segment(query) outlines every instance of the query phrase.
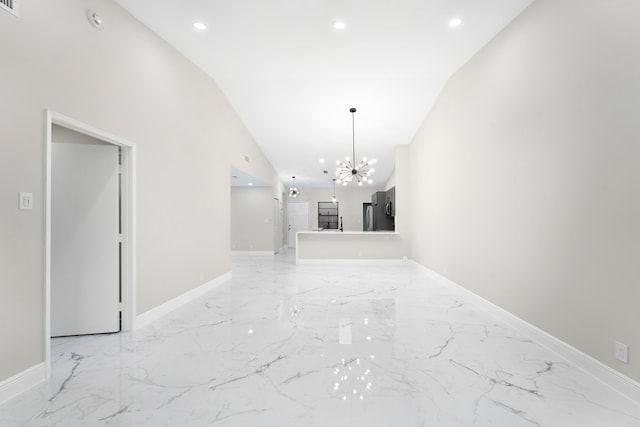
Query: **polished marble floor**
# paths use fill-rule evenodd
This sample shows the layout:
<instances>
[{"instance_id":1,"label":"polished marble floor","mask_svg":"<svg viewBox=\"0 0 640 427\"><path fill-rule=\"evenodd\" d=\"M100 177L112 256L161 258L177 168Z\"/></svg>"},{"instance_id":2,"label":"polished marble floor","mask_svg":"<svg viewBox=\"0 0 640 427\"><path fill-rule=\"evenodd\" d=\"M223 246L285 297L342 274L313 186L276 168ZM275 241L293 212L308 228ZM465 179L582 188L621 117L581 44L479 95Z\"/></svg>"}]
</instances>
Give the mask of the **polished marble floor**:
<instances>
[{"instance_id":1,"label":"polished marble floor","mask_svg":"<svg viewBox=\"0 0 640 427\"><path fill-rule=\"evenodd\" d=\"M640 426L640 408L549 351L496 320L453 290L432 281L413 263L361 265L294 265L292 252L274 256L233 256L233 280L149 326L133 333L58 339L52 341L53 379L0 407L0 426L168 426L309 427L518 426Z\"/></svg>"}]
</instances>

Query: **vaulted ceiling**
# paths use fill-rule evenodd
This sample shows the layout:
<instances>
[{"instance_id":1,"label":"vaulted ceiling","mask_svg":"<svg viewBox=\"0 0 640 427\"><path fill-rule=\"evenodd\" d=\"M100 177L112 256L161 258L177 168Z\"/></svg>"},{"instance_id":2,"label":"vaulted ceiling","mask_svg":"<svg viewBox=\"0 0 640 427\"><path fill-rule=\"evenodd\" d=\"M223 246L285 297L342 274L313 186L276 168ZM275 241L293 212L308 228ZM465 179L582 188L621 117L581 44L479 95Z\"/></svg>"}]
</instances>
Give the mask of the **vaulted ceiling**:
<instances>
[{"instance_id":1,"label":"vaulted ceiling","mask_svg":"<svg viewBox=\"0 0 640 427\"><path fill-rule=\"evenodd\" d=\"M409 144L449 77L534 0L127 0L115 0L119 4L214 78L254 138L286 184L295 174L297 186L332 186L336 160L351 154L353 133L350 107L355 107L355 139L356 157L378 158L373 186L382 186L394 170L393 155L395 144ZM456 27L448 25L455 17L463 21ZM198 21L207 28L199 31L192 25ZM343 30L333 27L338 22L345 24Z\"/></svg>"}]
</instances>

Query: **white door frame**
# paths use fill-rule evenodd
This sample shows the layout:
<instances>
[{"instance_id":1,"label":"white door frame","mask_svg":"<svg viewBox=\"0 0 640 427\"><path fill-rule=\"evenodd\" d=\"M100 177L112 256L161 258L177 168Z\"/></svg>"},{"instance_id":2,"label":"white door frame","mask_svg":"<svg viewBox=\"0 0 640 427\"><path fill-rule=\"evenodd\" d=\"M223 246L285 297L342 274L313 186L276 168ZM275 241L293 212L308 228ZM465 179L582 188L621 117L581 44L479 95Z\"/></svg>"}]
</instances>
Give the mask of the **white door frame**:
<instances>
[{"instance_id":1,"label":"white door frame","mask_svg":"<svg viewBox=\"0 0 640 427\"><path fill-rule=\"evenodd\" d=\"M122 331L133 331L136 314L136 243L135 239L136 219L135 193L136 189L136 147L133 143L63 115L46 109L46 140L45 203L45 302L44 325L44 345L46 373L47 378L51 378L51 225L51 192L52 144L52 126L55 124L115 145L121 147L122 151L121 180L121 222L123 239L121 260L122 300Z\"/></svg>"}]
</instances>

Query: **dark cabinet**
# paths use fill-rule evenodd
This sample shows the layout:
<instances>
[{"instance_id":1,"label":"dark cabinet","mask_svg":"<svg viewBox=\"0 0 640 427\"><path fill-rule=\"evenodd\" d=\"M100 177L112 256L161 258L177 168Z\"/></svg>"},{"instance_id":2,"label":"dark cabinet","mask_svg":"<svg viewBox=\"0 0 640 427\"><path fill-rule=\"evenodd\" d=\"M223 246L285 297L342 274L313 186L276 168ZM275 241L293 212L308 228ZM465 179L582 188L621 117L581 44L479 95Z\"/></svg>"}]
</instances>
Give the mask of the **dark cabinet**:
<instances>
[{"instance_id":1,"label":"dark cabinet","mask_svg":"<svg viewBox=\"0 0 640 427\"><path fill-rule=\"evenodd\" d=\"M386 192L379 191L373 194L371 198L371 202L373 222L373 231L395 231L393 216L386 214L389 209L389 205L387 202L387 197Z\"/></svg>"},{"instance_id":2,"label":"dark cabinet","mask_svg":"<svg viewBox=\"0 0 640 427\"><path fill-rule=\"evenodd\" d=\"M391 216L395 216L396 203L395 202L395 185L385 192L385 199L387 206L386 213Z\"/></svg>"},{"instance_id":3,"label":"dark cabinet","mask_svg":"<svg viewBox=\"0 0 640 427\"><path fill-rule=\"evenodd\" d=\"M385 192L376 192L372 194L371 201L373 207L378 206L379 202L384 204L385 198Z\"/></svg>"}]
</instances>

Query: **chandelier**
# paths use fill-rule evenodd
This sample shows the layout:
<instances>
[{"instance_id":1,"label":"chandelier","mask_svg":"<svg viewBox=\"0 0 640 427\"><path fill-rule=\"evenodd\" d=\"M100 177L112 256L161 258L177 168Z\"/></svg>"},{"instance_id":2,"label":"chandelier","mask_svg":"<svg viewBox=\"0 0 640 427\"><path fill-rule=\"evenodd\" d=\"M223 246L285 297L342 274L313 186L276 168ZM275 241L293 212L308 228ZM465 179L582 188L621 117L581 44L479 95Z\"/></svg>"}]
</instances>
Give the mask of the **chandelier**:
<instances>
[{"instance_id":1,"label":"chandelier","mask_svg":"<svg viewBox=\"0 0 640 427\"><path fill-rule=\"evenodd\" d=\"M292 185L289 189L289 197L293 198L297 198L298 197L300 193L299 191L295 185L295 176L292 176Z\"/></svg>"},{"instance_id":2,"label":"chandelier","mask_svg":"<svg viewBox=\"0 0 640 427\"><path fill-rule=\"evenodd\" d=\"M352 133L353 137L352 142L352 159L347 156L345 162L339 161L341 160L336 161L337 166L336 173L338 185L339 184L347 185L355 179L358 185L362 186L364 181L372 185L373 181L370 176L375 171L371 167L376 161L375 159L369 160L365 157L358 163L356 165L355 152L355 133L354 116L357 109L352 107L349 111L352 113Z\"/></svg>"}]
</instances>

